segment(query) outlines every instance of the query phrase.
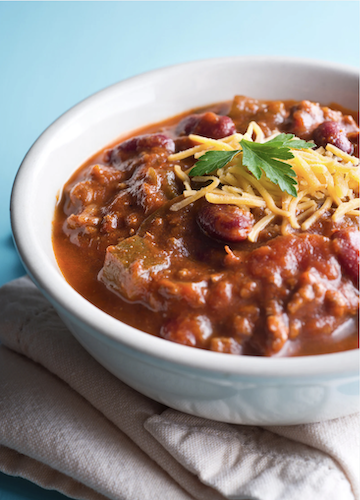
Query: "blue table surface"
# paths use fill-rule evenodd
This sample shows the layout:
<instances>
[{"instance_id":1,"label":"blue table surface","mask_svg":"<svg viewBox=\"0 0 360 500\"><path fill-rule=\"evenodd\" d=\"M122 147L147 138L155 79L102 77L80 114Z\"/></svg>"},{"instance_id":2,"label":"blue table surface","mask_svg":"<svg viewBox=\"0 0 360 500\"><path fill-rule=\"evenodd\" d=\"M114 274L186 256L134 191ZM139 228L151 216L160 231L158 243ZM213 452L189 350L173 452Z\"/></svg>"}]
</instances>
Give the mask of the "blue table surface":
<instances>
[{"instance_id":1,"label":"blue table surface","mask_svg":"<svg viewBox=\"0 0 360 500\"><path fill-rule=\"evenodd\" d=\"M0 146L1 150L0 215L0 285L25 273L12 241L9 213L11 188L18 168L27 151L42 131L60 115L81 100L101 89L116 82L149 70L187 61L215 57L243 55L279 55L310 58L359 66L359 3L350 1L293 1L171 2L128 2L0 2L0 100ZM47 491L23 479L10 477L0 473L0 500L65 499L60 493Z\"/></svg>"}]
</instances>

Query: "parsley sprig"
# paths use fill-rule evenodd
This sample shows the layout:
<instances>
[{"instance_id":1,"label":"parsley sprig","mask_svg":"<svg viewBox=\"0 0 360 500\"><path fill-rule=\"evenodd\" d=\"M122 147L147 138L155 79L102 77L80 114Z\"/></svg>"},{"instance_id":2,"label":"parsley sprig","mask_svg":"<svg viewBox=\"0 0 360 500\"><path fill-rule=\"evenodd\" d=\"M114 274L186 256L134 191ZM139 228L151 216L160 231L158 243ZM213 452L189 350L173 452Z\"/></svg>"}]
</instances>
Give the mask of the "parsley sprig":
<instances>
[{"instance_id":1,"label":"parsley sprig","mask_svg":"<svg viewBox=\"0 0 360 500\"><path fill-rule=\"evenodd\" d=\"M298 139L293 139L295 135L283 133L264 143L258 143L242 139L239 144L243 150L225 151L208 151L201 157L189 174L191 176L198 176L210 173L224 167L242 152L242 163L259 181L263 172L270 181L279 186L281 190L286 192L297 198L297 192L294 186L297 184L295 172L289 164L280 160L288 160L294 158L294 156L289 149L305 149L314 147L313 143Z\"/></svg>"}]
</instances>

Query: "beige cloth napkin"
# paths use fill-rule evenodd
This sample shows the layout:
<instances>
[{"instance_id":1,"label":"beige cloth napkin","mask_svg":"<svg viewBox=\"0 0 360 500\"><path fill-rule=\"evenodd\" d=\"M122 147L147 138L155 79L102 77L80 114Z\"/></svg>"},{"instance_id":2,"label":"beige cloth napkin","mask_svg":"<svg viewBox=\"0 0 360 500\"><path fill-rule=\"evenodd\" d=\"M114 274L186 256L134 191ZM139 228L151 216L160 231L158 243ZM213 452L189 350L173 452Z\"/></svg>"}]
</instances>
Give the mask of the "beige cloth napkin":
<instances>
[{"instance_id":1,"label":"beige cloth napkin","mask_svg":"<svg viewBox=\"0 0 360 500\"><path fill-rule=\"evenodd\" d=\"M359 419L357 415L318 424L264 428L224 424L190 416L168 408L141 395L118 380L94 360L71 335L49 303L45 300L28 278L22 278L5 285L0 291L0 379L0 470L7 474L24 477L46 488L58 490L74 498L94 500L106 499L121 500L217 500L225 499L296 500L359 500Z\"/></svg>"}]
</instances>

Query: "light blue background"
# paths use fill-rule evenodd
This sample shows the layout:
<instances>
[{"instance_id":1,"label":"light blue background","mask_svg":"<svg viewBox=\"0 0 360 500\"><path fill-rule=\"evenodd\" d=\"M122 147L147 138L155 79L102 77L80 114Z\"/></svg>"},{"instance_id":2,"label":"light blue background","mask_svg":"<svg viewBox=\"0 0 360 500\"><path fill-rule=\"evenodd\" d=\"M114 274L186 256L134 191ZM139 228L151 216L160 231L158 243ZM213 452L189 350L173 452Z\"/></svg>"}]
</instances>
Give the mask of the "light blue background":
<instances>
[{"instance_id":1,"label":"light blue background","mask_svg":"<svg viewBox=\"0 0 360 500\"><path fill-rule=\"evenodd\" d=\"M112 83L149 70L192 60L215 57L239 55L281 55L319 59L359 66L359 3L343 1L260 2L256 1L212 2L66 2L60 3L0 2L0 248L0 285L25 273L12 243L9 214L9 206L11 187L18 168L28 149L44 129L60 115L79 101ZM64 497L56 493L49 493L25 481L0 474L0 500L40 499L59 500Z\"/></svg>"}]
</instances>

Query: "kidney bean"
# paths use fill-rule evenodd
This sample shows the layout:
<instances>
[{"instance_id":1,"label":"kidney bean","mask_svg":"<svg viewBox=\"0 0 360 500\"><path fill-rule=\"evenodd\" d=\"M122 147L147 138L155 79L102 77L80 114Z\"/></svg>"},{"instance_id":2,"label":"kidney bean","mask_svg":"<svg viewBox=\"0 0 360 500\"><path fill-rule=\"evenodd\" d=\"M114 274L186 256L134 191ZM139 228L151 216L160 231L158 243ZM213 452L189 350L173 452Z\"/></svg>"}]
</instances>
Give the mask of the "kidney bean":
<instances>
[{"instance_id":1,"label":"kidney bean","mask_svg":"<svg viewBox=\"0 0 360 500\"><path fill-rule=\"evenodd\" d=\"M201 229L209 236L220 241L233 242L239 242L246 239L254 223L254 218L252 214L233 205L220 205L207 203L200 208L197 215L197 221Z\"/></svg>"},{"instance_id":2,"label":"kidney bean","mask_svg":"<svg viewBox=\"0 0 360 500\"><path fill-rule=\"evenodd\" d=\"M174 141L170 138L162 134L146 134L129 139L119 145L119 149L125 152L139 152L145 150L156 148L164 148L170 153L175 152L175 146Z\"/></svg>"},{"instance_id":3,"label":"kidney bean","mask_svg":"<svg viewBox=\"0 0 360 500\"><path fill-rule=\"evenodd\" d=\"M339 263L355 284L359 285L359 265L360 243L360 232L354 228L347 228L345 229L341 229L335 232L332 239L332 245L338 259Z\"/></svg>"},{"instance_id":4,"label":"kidney bean","mask_svg":"<svg viewBox=\"0 0 360 500\"><path fill-rule=\"evenodd\" d=\"M117 163L128 158L128 154L141 153L139 152L146 151L157 150L161 149L170 154L175 152L175 144L172 139L163 134L146 134L131 138L118 145L112 149L106 151L104 155L104 161L110 163Z\"/></svg>"},{"instance_id":5,"label":"kidney bean","mask_svg":"<svg viewBox=\"0 0 360 500\"><path fill-rule=\"evenodd\" d=\"M352 154L354 150L353 144L349 140L343 128L337 122L333 121L326 121L321 124L314 130L313 137L314 140L317 145L320 146L326 147L327 144L331 144L337 147L346 153Z\"/></svg>"},{"instance_id":6,"label":"kidney bean","mask_svg":"<svg viewBox=\"0 0 360 500\"><path fill-rule=\"evenodd\" d=\"M236 128L232 119L227 116L221 116L211 112L206 112L208 113L190 115L179 122L176 131L178 135L184 135L195 134L214 139L219 139L236 133Z\"/></svg>"}]
</instances>

